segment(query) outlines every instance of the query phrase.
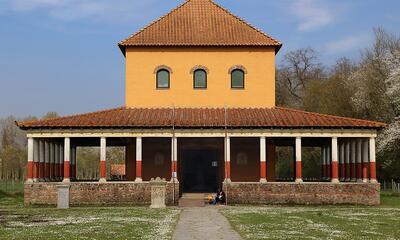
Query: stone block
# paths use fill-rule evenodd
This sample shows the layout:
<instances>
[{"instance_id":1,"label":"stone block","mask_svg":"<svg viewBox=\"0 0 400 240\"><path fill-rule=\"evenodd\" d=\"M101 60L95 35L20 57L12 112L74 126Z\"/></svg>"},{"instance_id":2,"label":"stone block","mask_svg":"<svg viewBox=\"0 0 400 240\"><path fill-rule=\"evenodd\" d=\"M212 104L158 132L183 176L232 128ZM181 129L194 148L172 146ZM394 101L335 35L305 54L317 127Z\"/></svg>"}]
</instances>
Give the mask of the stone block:
<instances>
[{"instance_id":1,"label":"stone block","mask_svg":"<svg viewBox=\"0 0 400 240\"><path fill-rule=\"evenodd\" d=\"M70 185L58 185L57 188L57 194L58 192L57 199L57 208L62 209L68 209L70 204Z\"/></svg>"},{"instance_id":2,"label":"stone block","mask_svg":"<svg viewBox=\"0 0 400 240\"><path fill-rule=\"evenodd\" d=\"M166 203L165 205L166 199L166 187L167 183L165 180L158 177L155 179L151 179L150 183L151 189L151 203L150 208L166 208Z\"/></svg>"}]
</instances>

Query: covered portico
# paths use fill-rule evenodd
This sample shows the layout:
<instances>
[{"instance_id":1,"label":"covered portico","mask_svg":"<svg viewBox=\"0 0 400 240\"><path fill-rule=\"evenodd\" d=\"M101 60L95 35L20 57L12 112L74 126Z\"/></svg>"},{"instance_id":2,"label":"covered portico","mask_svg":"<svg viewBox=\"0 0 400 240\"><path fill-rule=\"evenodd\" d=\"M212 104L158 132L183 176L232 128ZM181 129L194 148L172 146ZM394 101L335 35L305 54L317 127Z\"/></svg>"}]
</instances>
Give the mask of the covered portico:
<instances>
[{"instance_id":1,"label":"covered portico","mask_svg":"<svg viewBox=\"0 0 400 240\"><path fill-rule=\"evenodd\" d=\"M178 131L171 137L172 133L103 133L99 134L93 133L31 133L28 137L28 167L27 182L55 182L59 181L68 182L76 180L76 148L82 146L98 146L100 153L100 177L99 182L106 182L106 150L107 146L118 146L125 147L126 159L126 180L138 182L143 181L143 160L142 153L144 144L149 161L153 157L160 161L161 170L155 170L155 166L145 162L145 168L152 168L155 172L145 169L145 180L156 176L170 180L177 177L178 155L183 159L185 154L179 154L179 150L194 149L199 150L213 148L219 153L215 160L224 175L223 179L227 181L254 182L258 179L262 183L270 181L276 181L274 176L275 164L275 146L292 146L295 153L294 174L295 182L303 183L302 168L302 146L321 147L321 181L342 182L376 182L375 143L376 134L365 132L334 133L333 131L306 133L278 133L267 131L263 133L254 133L242 131L225 133L209 132L203 129L204 133L186 133ZM250 165L251 169L246 169L246 165ZM236 162L231 163L232 157ZM164 164L164 157L168 158Z\"/></svg>"},{"instance_id":2,"label":"covered portico","mask_svg":"<svg viewBox=\"0 0 400 240\"><path fill-rule=\"evenodd\" d=\"M331 126L336 117L274 108L272 117L284 114L285 119L308 118L317 123L316 115L325 121L330 120L330 126L302 127L290 125L288 121L282 121L286 126L271 126L276 120L261 115L267 110L252 111L254 119L266 119L269 123L249 122L248 118L243 120L241 114L247 114L234 109L218 111L214 110L197 110L171 109L173 118L167 114L167 121L160 116L164 125L140 126L142 121L131 122L124 127L94 126L86 127L82 116L78 117L80 124L68 121L68 129L60 126L60 122L66 118L30 123L20 123L21 127L28 130L28 172L26 184L26 204L45 203L35 196L51 191L46 187L64 183L71 184L73 204L90 204L94 200L83 197L96 186L96 202L102 202L102 195L98 192L105 192L114 196L107 196L103 203L124 202L146 204L149 200L149 179L158 177L165 178L169 183L170 194L169 203L174 204L183 192L212 192L219 188L224 188L230 203L340 203L373 204L379 203L379 186L376 179L375 142L377 130L383 126L376 122L338 118L342 121L340 127ZM81 146L98 146L100 151L99 177L98 181L78 181L76 174L77 159L75 150ZM124 181L110 181L106 176L107 146L119 146L125 149L126 175ZM283 182L276 177L276 164L277 160L276 147L285 146L291 148L293 153L291 161L293 170L291 180ZM320 163L314 167L319 169L321 175L311 180L303 177L303 157L302 150L306 147L320 148ZM125 113L132 114L149 110L131 109L123 109ZM121 110L110 110L126 122L121 114ZM101 119L101 113L94 113L94 119ZM150 122L151 116L145 116ZM49 128L49 124L58 125Z\"/></svg>"}]
</instances>

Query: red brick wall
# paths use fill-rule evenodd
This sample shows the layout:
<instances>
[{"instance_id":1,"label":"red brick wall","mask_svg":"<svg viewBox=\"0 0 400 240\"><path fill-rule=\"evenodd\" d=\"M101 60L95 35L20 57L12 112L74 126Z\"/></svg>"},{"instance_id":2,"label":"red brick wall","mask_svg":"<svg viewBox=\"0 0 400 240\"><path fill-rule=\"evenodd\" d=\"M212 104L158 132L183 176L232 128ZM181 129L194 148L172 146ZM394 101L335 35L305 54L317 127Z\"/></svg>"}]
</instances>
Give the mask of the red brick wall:
<instances>
[{"instance_id":1,"label":"red brick wall","mask_svg":"<svg viewBox=\"0 0 400 240\"><path fill-rule=\"evenodd\" d=\"M78 183L70 183L70 201L71 205L130 205L149 205L151 201L151 188L149 182L137 183L110 183L95 183L82 182ZM24 197L25 205L57 205L57 185L64 185L61 183L33 183L31 184L25 184L24 191ZM173 183L167 183L167 204L172 206L173 200ZM175 201L177 202L179 195L179 183L175 183Z\"/></svg>"},{"instance_id":2,"label":"red brick wall","mask_svg":"<svg viewBox=\"0 0 400 240\"><path fill-rule=\"evenodd\" d=\"M369 205L380 205L380 184L340 183L341 184L324 183L305 183L301 184L293 183L231 183L227 185L224 183L224 191L228 186L227 196L228 200L228 204L307 204L346 204Z\"/></svg>"}]
</instances>

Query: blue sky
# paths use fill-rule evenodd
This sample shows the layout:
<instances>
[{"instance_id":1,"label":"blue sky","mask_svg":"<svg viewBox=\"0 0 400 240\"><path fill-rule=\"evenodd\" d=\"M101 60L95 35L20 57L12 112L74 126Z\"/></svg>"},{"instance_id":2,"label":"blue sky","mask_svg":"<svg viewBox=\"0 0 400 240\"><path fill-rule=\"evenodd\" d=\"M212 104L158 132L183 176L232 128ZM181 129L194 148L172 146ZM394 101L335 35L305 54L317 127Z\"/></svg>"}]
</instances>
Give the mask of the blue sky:
<instances>
[{"instance_id":1,"label":"blue sky","mask_svg":"<svg viewBox=\"0 0 400 240\"><path fill-rule=\"evenodd\" d=\"M0 117L11 115L20 116L33 115L40 116L49 111L56 111L63 115L67 114L80 113L121 106L124 104L124 58L117 46L118 42L183 2L176 0L0 0ZM311 47L317 50L321 61L326 64L334 63L339 57L345 56L357 61L362 49L370 45L373 39L372 28L380 26L395 34L400 34L400 1L395 0L239 0L215 0L220 4L267 33L281 41L284 45L278 56L278 63L285 52L298 48Z\"/></svg>"}]
</instances>

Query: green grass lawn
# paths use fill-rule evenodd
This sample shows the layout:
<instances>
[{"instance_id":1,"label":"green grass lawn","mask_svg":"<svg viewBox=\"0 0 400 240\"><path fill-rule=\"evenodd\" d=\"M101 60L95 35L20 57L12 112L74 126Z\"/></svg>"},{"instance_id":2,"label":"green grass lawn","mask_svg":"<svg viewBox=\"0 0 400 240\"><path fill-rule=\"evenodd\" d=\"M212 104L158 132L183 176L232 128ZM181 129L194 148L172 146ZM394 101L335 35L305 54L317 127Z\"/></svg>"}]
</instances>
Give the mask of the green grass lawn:
<instances>
[{"instance_id":1,"label":"green grass lawn","mask_svg":"<svg viewBox=\"0 0 400 240\"><path fill-rule=\"evenodd\" d=\"M374 207L358 206L262 206L258 207L250 206L234 206L221 209L221 211L228 219L232 225L241 235L245 239L343 239L400 239L400 196L387 193L383 193L381 198L382 202L381 206Z\"/></svg>"},{"instance_id":2,"label":"green grass lawn","mask_svg":"<svg viewBox=\"0 0 400 240\"><path fill-rule=\"evenodd\" d=\"M20 193L8 193L0 192L0 239L170 239L179 216L180 210L174 208L170 208L163 210L156 210L145 207L85 207L73 208L66 210L60 210L48 207L23 207L23 195Z\"/></svg>"}]
</instances>

